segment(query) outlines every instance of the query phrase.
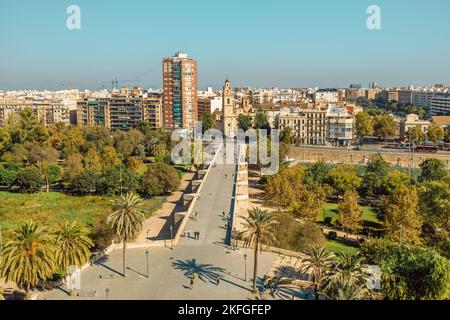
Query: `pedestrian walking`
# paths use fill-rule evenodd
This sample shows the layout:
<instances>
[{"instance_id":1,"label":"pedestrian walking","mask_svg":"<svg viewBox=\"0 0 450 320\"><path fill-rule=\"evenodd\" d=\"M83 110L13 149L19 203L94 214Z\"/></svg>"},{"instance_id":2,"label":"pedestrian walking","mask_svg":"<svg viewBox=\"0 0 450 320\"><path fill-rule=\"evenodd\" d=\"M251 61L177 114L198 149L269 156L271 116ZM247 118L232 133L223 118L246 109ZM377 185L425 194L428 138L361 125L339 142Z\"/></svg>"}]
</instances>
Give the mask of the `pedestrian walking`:
<instances>
[{"instance_id":1,"label":"pedestrian walking","mask_svg":"<svg viewBox=\"0 0 450 320\"><path fill-rule=\"evenodd\" d=\"M222 212L222 216L225 220L225 211Z\"/></svg>"},{"instance_id":2,"label":"pedestrian walking","mask_svg":"<svg viewBox=\"0 0 450 320\"><path fill-rule=\"evenodd\" d=\"M216 286L219 286L220 280L220 276L217 276L216 281Z\"/></svg>"},{"instance_id":3,"label":"pedestrian walking","mask_svg":"<svg viewBox=\"0 0 450 320\"><path fill-rule=\"evenodd\" d=\"M200 238L200 233L201 232L197 231L197 240L201 239Z\"/></svg>"},{"instance_id":4,"label":"pedestrian walking","mask_svg":"<svg viewBox=\"0 0 450 320\"><path fill-rule=\"evenodd\" d=\"M192 290L193 288L194 283L194 279L192 277L190 280L189 289Z\"/></svg>"}]
</instances>

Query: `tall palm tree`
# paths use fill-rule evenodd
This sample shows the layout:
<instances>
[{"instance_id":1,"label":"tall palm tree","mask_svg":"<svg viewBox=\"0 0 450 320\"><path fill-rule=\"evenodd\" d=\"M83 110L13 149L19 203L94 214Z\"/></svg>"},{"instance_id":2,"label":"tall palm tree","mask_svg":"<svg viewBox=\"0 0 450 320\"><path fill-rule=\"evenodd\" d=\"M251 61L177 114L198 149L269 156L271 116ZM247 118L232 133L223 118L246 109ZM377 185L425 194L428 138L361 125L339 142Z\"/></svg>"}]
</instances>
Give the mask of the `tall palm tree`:
<instances>
[{"instance_id":1,"label":"tall palm tree","mask_svg":"<svg viewBox=\"0 0 450 320\"><path fill-rule=\"evenodd\" d=\"M137 195L131 192L130 192L125 195L121 196L113 201L113 211L108 218L107 222L118 237L119 241L123 241L123 276L126 277L126 250L127 240L131 238L141 230L145 219L142 207L143 203L142 199Z\"/></svg>"},{"instance_id":2,"label":"tall palm tree","mask_svg":"<svg viewBox=\"0 0 450 320\"><path fill-rule=\"evenodd\" d=\"M310 280L313 282L314 292L316 300L318 300L325 280L332 266L334 255L323 248L314 246L309 248L306 253L306 257L302 259L299 271L307 274L310 276Z\"/></svg>"},{"instance_id":3,"label":"tall palm tree","mask_svg":"<svg viewBox=\"0 0 450 320\"><path fill-rule=\"evenodd\" d=\"M13 240L6 244L3 253L3 257L0 268L0 276L5 278L6 282L11 281L15 282L19 287L25 289L27 294L31 288L37 285L40 280L45 280L51 277L55 270L54 255L54 251L51 244L49 235L46 231L46 227L39 227L34 221L30 220L22 224L13 232Z\"/></svg>"},{"instance_id":4,"label":"tall palm tree","mask_svg":"<svg viewBox=\"0 0 450 320\"><path fill-rule=\"evenodd\" d=\"M93 242L88 236L89 231L83 226L75 221L71 223L66 222L63 226L55 229L52 232L53 239L52 240L56 250L55 256L57 267L65 271L70 265L74 265L80 267L87 263L89 261L90 253L89 249L93 246Z\"/></svg>"},{"instance_id":5,"label":"tall palm tree","mask_svg":"<svg viewBox=\"0 0 450 320\"><path fill-rule=\"evenodd\" d=\"M257 293L256 286L257 271L258 261L258 251L261 243L269 244L274 241L274 234L273 225L277 223L273 216L266 210L262 210L258 208L253 208L248 211L249 216L245 218L243 223L245 228L244 234L245 244L246 247L253 246L254 252L253 293Z\"/></svg>"}]
</instances>

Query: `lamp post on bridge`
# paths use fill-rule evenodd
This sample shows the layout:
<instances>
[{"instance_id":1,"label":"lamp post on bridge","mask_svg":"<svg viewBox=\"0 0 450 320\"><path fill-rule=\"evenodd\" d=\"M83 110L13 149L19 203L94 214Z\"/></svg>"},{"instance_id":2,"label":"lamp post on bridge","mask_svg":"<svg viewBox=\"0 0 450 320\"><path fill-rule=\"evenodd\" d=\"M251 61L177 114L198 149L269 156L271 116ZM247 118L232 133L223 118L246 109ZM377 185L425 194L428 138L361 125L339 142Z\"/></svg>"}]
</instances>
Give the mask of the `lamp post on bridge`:
<instances>
[{"instance_id":1,"label":"lamp post on bridge","mask_svg":"<svg viewBox=\"0 0 450 320\"><path fill-rule=\"evenodd\" d=\"M247 282L247 253L245 253L244 256L245 272L244 281Z\"/></svg>"},{"instance_id":2,"label":"lamp post on bridge","mask_svg":"<svg viewBox=\"0 0 450 320\"><path fill-rule=\"evenodd\" d=\"M171 249L173 249L173 227L171 224L170 228L171 238Z\"/></svg>"},{"instance_id":3,"label":"lamp post on bridge","mask_svg":"<svg viewBox=\"0 0 450 320\"><path fill-rule=\"evenodd\" d=\"M149 252L147 249L145 253L146 253L146 277L149 278Z\"/></svg>"}]
</instances>

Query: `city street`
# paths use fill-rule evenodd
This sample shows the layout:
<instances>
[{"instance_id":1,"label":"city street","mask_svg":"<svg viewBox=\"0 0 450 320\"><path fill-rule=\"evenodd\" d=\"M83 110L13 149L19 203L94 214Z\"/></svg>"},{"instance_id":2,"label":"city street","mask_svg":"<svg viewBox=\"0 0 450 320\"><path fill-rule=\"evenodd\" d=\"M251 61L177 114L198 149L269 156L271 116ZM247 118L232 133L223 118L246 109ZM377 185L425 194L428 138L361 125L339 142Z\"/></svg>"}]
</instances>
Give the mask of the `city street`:
<instances>
[{"instance_id":1,"label":"city street","mask_svg":"<svg viewBox=\"0 0 450 320\"><path fill-rule=\"evenodd\" d=\"M190 238L184 236L177 247L172 250L168 248L155 247L149 248L149 278L147 278L146 252L145 248L127 250L127 278L121 277L122 256L122 250L114 250L109 257L84 270L81 275L82 295L95 291L96 295L92 297L69 296L64 290L58 289L42 294L39 298L50 299L107 299L107 289L109 289L109 299L165 299L169 300L186 299L252 299L256 297L251 293L251 280L253 272L253 251L244 249L228 252L224 242L226 235L226 221L221 214L229 212L232 198L234 165L217 165L210 173L205 183L202 194L194 210L198 212L198 221L191 218L187 225L185 231L190 231ZM259 260L259 277L262 278L276 258L274 254L262 253ZM192 290L189 289L190 277L194 271L197 275ZM200 239L195 241L194 236L195 231L200 232ZM216 285L217 276L220 276L220 284ZM247 251L247 264L243 257ZM245 274L247 268L247 281L244 281Z\"/></svg>"}]
</instances>

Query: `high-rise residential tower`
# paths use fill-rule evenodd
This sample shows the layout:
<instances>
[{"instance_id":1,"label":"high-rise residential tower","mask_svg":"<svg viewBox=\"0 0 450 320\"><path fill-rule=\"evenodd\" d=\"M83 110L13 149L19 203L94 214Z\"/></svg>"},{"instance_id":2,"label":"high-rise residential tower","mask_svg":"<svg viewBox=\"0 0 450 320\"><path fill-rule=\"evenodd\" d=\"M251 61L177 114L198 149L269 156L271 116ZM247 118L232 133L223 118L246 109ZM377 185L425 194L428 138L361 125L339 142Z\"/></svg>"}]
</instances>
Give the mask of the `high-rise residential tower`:
<instances>
[{"instance_id":1,"label":"high-rise residential tower","mask_svg":"<svg viewBox=\"0 0 450 320\"><path fill-rule=\"evenodd\" d=\"M173 57L165 58L162 65L163 69L163 127L166 129L174 129L178 128L189 129L193 129L198 119L197 90L197 62L184 53L178 52Z\"/></svg>"}]
</instances>

